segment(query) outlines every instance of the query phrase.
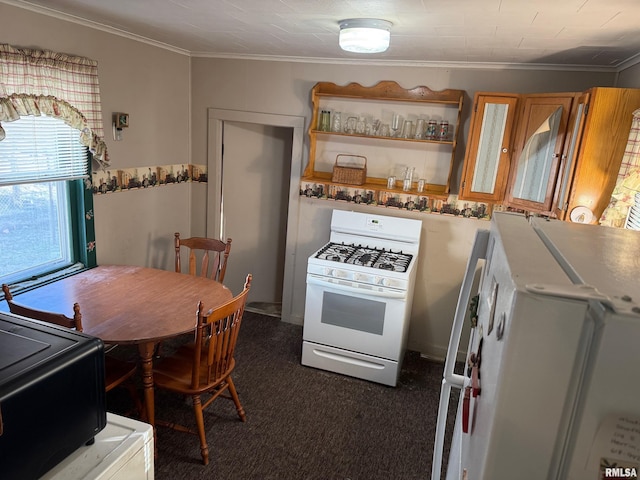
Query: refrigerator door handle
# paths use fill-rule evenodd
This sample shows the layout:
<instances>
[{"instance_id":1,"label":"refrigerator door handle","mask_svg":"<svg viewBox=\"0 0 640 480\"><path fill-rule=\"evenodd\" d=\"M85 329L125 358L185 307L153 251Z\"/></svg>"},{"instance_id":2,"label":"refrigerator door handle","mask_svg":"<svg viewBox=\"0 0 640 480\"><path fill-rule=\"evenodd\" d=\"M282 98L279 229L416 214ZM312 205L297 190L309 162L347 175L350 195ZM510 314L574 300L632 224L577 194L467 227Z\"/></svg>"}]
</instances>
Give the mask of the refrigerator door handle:
<instances>
[{"instance_id":1,"label":"refrigerator door handle","mask_svg":"<svg viewBox=\"0 0 640 480\"><path fill-rule=\"evenodd\" d=\"M486 259L489 236L489 230L482 229L477 231L472 249L467 265L457 304L445 362L438 413L432 467L432 480L440 480L444 446L444 440L451 388L454 387L462 389L464 382L464 376L454 373L455 364L466 313L473 285L476 269L479 261Z\"/></svg>"},{"instance_id":2,"label":"refrigerator door handle","mask_svg":"<svg viewBox=\"0 0 640 480\"><path fill-rule=\"evenodd\" d=\"M489 234L489 230L477 230L474 244L467 265L457 304L444 367L444 380L459 388L462 388L465 376L454 373L455 365L467 308L470 298L476 270L479 261L486 259Z\"/></svg>"},{"instance_id":3,"label":"refrigerator door handle","mask_svg":"<svg viewBox=\"0 0 640 480\"><path fill-rule=\"evenodd\" d=\"M468 434L469 432L469 421L471 397L471 393L472 387L465 387L463 400L462 421L462 432Z\"/></svg>"}]
</instances>

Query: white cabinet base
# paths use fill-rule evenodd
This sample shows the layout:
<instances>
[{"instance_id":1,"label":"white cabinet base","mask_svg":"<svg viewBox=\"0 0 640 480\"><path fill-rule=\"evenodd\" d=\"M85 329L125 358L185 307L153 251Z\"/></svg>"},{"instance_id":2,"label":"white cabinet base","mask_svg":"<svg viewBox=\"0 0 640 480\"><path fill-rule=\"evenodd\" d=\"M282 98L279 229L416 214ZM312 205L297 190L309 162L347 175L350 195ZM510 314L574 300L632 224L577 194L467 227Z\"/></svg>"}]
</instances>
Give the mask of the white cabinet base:
<instances>
[{"instance_id":1,"label":"white cabinet base","mask_svg":"<svg viewBox=\"0 0 640 480\"><path fill-rule=\"evenodd\" d=\"M107 412L107 425L95 438L95 444L81 447L41 478L47 480L154 480L154 452L153 429L149 424Z\"/></svg>"}]
</instances>

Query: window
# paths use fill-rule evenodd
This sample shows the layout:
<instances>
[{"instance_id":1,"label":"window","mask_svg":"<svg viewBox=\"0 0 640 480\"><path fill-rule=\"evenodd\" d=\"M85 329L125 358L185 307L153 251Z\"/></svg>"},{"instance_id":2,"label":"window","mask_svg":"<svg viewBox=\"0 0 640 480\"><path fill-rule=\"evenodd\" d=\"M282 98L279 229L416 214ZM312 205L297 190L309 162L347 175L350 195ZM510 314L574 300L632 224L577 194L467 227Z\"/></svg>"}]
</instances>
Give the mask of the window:
<instances>
[{"instance_id":1,"label":"window","mask_svg":"<svg viewBox=\"0 0 640 480\"><path fill-rule=\"evenodd\" d=\"M2 126L6 133L6 138L0 142L0 283L16 283L63 269L80 262L86 265L86 238L84 180L88 175L89 156L88 149L79 142L79 131L65 124L62 120L45 116L25 116L13 122L3 122Z\"/></svg>"}]
</instances>

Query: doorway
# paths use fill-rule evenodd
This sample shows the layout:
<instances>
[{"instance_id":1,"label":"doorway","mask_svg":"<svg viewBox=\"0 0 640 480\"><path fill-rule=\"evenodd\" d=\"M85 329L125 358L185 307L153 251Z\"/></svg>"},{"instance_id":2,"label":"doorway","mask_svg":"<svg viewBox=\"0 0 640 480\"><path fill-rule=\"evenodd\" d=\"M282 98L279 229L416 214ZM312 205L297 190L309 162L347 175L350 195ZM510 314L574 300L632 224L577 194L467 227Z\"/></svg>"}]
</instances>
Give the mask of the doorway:
<instances>
[{"instance_id":1,"label":"doorway","mask_svg":"<svg viewBox=\"0 0 640 480\"><path fill-rule=\"evenodd\" d=\"M249 303L264 313L273 314L279 306L281 319L289 322L293 287L294 253L297 234L297 216L302 159L303 118L250 112L209 109L209 123L207 236L233 239L230 260L224 283L236 294L240 291L247 273L254 274Z\"/></svg>"}]
</instances>

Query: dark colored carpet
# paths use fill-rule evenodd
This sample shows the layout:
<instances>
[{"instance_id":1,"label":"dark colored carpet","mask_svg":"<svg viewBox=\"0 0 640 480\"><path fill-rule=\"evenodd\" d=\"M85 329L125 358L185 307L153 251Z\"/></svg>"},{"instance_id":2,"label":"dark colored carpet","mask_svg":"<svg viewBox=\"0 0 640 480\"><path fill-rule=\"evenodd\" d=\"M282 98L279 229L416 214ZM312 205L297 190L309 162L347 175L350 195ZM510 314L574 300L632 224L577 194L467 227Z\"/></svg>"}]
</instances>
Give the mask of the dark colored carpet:
<instances>
[{"instance_id":1,"label":"dark colored carpet","mask_svg":"<svg viewBox=\"0 0 640 480\"><path fill-rule=\"evenodd\" d=\"M197 436L157 427L157 455L154 478L161 480L211 478L226 480L260 479L351 480L425 479L430 477L432 455L442 371L442 364L425 360L416 352L407 352L398 386L393 388L300 365L302 327L281 322L278 318L246 311L237 347L234 381L247 416L247 423L240 423L232 401L218 399L204 412L210 453L210 465L202 466ZM195 426L190 400L161 391L156 391L156 418ZM132 404L126 394L115 390L107 398L109 410L119 413ZM170 353L172 344L165 341L162 354Z\"/></svg>"}]
</instances>

